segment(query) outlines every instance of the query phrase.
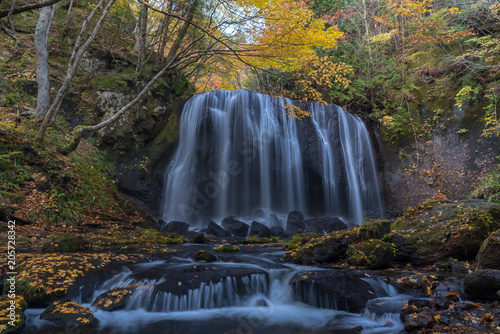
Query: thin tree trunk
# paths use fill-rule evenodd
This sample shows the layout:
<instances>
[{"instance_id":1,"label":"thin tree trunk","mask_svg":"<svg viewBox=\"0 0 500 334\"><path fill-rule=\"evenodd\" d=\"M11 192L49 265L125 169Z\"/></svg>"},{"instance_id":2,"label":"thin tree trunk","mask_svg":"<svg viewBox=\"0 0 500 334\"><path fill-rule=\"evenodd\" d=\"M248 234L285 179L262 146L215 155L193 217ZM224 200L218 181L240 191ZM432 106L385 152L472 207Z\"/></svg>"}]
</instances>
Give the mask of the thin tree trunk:
<instances>
[{"instance_id":1,"label":"thin tree trunk","mask_svg":"<svg viewBox=\"0 0 500 334\"><path fill-rule=\"evenodd\" d=\"M147 23L148 7L144 4L142 4L139 15L139 26L138 49L138 60L136 70L136 75L138 76L141 74L143 66L145 62L146 56L145 57L147 30Z\"/></svg>"},{"instance_id":2,"label":"thin tree trunk","mask_svg":"<svg viewBox=\"0 0 500 334\"><path fill-rule=\"evenodd\" d=\"M194 17L195 10L198 5L198 0L194 0L193 3L189 9L189 11L188 15L175 40L171 48L170 49L166 59L168 63L169 62L176 57L179 48L189 28Z\"/></svg>"},{"instance_id":3,"label":"thin tree trunk","mask_svg":"<svg viewBox=\"0 0 500 334\"><path fill-rule=\"evenodd\" d=\"M114 2L114 0L109 0L100 17L93 31L84 44L80 47L82 38L89 22L98 10L103 4L105 0L101 0L95 7L89 16L85 20L82 26L81 31L75 43L75 46L71 57L69 63L66 77L63 83L49 109L40 127L37 138L41 139L44 137L47 127L54 121L67 89L78 69L81 59L101 27L106 16Z\"/></svg>"},{"instance_id":4,"label":"thin tree trunk","mask_svg":"<svg viewBox=\"0 0 500 334\"><path fill-rule=\"evenodd\" d=\"M44 7L40 8L40 14L34 37L36 56L36 78L38 87L37 106L35 114L37 118L41 118L45 116L50 107L50 84L49 79L47 42L53 17L55 10L55 5Z\"/></svg>"}]
</instances>

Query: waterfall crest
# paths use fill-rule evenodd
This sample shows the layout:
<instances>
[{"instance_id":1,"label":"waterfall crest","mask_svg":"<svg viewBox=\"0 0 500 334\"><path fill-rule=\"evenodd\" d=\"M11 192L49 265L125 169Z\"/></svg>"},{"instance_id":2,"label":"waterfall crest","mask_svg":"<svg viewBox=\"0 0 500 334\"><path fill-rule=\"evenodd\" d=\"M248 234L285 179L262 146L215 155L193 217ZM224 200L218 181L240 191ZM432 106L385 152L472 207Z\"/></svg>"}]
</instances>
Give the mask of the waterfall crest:
<instances>
[{"instance_id":1,"label":"waterfall crest","mask_svg":"<svg viewBox=\"0 0 500 334\"><path fill-rule=\"evenodd\" d=\"M194 96L186 103L181 117L179 146L165 173L163 217L165 221L178 220L201 225L232 215L248 219L268 218L271 213L286 214L293 210L300 210L307 214L337 216L358 225L365 214L373 218L380 218L382 214L382 205L375 162L368 133L362 121L339 107L312 103L301 103L301 107L310 110L312 118L297 120L288 116L283 108L284 104L298 103L289 100L240 90L236 91L214 91Z\"/></svg>"}]
</instances>

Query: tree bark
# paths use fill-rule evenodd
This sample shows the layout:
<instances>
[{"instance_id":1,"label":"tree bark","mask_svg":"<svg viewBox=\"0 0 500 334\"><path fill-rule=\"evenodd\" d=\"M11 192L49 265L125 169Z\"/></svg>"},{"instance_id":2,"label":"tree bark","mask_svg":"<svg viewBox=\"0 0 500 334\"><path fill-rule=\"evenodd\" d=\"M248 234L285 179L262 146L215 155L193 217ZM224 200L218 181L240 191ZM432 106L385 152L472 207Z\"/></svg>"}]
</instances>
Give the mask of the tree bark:
<instances>
[{"instance_id":1,"label":"tree bark","mask_svg":"<svg viewBox=\"0 0 500 334\"><path fill-rule=\"evenodd\" d=\"M106 5L95 27L91 34L87 39L85 43L81 46L80 45L88 24L97 11L103 4L105 0L101 0L94 8L90 15L85 20L82 26L80 34L77 38L73 52L69 62L67 74L63 83L42 122L37 137L39 139L43 139L47 128L54 120L58 112L66 91L78 69L81 60L85 52L95 37L101 26L111 7L114 3L114 0L109 0Z\"/></svg>"},{"instance_id":2,"label":"tree bark","mask_svg":"<svg viewBox=\"0 0 500 334\"><path fill-rule=\"evenodd\" d=\"M53 17L55 10L55 5L44 7L40 8L40 14L34 37L36 56L36 77L38 88L37 106L35 114L37 118L41 118L45 116L50 107L50 84L49 79L47 42Z\"/></svg>"},{"instance_id":3,"label":"tree bark","mask_svg":"<svg viewBox=\"0 0 500 334\"><path fill-rule=\"evenodd\" d=\"M144 4L142 4L139 14L139 31L137 53L138 51L138 60L136 70L136 75L138 76L141 74L143 66L145 62L146 56L146 47L147 27L147 23L148 7Z\"/></svg>"}]
</instances>

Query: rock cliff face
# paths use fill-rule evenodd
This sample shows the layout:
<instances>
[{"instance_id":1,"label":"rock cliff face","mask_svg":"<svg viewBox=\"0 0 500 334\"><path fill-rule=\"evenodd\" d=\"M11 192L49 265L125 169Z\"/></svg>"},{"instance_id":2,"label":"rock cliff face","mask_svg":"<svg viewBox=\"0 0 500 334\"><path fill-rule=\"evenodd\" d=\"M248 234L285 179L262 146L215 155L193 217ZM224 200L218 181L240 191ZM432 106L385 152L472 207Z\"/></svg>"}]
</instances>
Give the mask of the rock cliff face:
<instances>
[{"instance_id":1,"label":"rock cliff face","mask_svg":"<svg viewBox=\"0 0 500 334\"><path fill-rule=\"evenodd\" d=\"M480 107L476 106L458 112L456 108L449 107L448 112L435 125L434 130L415 136L409 135L396 144L392 143L377 129L372 128L377 140L375 147L378 152L379 164L382 172L385 197L385 209L388 217L395 217L401 214L407 206L418 204L431 197L444 198L451 200L465 199L480 178L495 168L497 162L495 156L500 155L500 146L497 140L481 136L484 124L480 120L482 116L480 112ZM426 121L425 109L421 109L417 114L421 123Z\"/></svg>"},{"instance_id":2,"label":"rock cliff face","mask_svg":"<svg viewBox=\"0 0 500 334\"><path fill-rule=\"evenodd\" d=\"M188 96L184 95L184 89L178 89L182 84L181 79L166 76L157 82L145 97L115 123L95 133L91 139L98 148L106 152L106 156L115 167L115 175L119 189L153 214L158 212L163 183L162 180L164 167L173 151L179 134L179 121L183 103ZM133 73L134 65L124 60L118 61L102 55L94 55L87 53L81 66L81 71L87 74L80 79L73 93L68 95L61 106L63 111L74 127L79 124L95 124L109 118L135 97L144 84L138 84L127 73Z\"/></svg>"}]
</instances>

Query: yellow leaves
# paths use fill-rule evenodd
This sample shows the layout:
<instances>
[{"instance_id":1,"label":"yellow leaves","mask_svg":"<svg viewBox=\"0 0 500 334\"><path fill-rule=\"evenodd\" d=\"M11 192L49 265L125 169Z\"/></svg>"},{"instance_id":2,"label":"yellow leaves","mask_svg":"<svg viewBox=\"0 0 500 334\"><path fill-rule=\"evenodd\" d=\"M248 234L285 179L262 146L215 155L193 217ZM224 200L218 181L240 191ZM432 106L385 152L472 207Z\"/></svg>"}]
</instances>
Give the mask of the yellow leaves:
<instances>
[{"instance_id":1,"label":"yellow leaves","mask_svg":"<svg viewBox=\"0 0 500 334\"><path fill-rule=\"evenodd\" d=\"M439 322L441 320L441 316L439 314L435 314L433 317L435 321L435 322Z\"/></svg>"},{"instance_id":2,"label":"yellow leaves","mask_svg":"<svg viewBox=\"0 0 500 334\"><path fill-rule=\"evenodd\" d=\"M108 299L104 302L103 306L106 308L107 308L113 304L114 303L110 300Z\"/></svg>"},{"instance_id":3,"label":"yellow leaves","mask_svg":"<svg viewBox=\"0 0 500 334\"><path fill-rule=\"evenodd\" d=\"M83 324L85 324L89 323L89 319L80 317L76 319L78 321Z\"/></svg>"},{"instance_id":4,"label":"yellow leaves","mask_svg":"<svg viewBox=\"0 0 500 334\"><path fill-rule=\"evenodd\" d=\"M379 43L384 44L388 42L395 34L397 31L394 29L387 33L381 33L377 35L370 37L370 43Z\"/></svg>"}]
</instances>

